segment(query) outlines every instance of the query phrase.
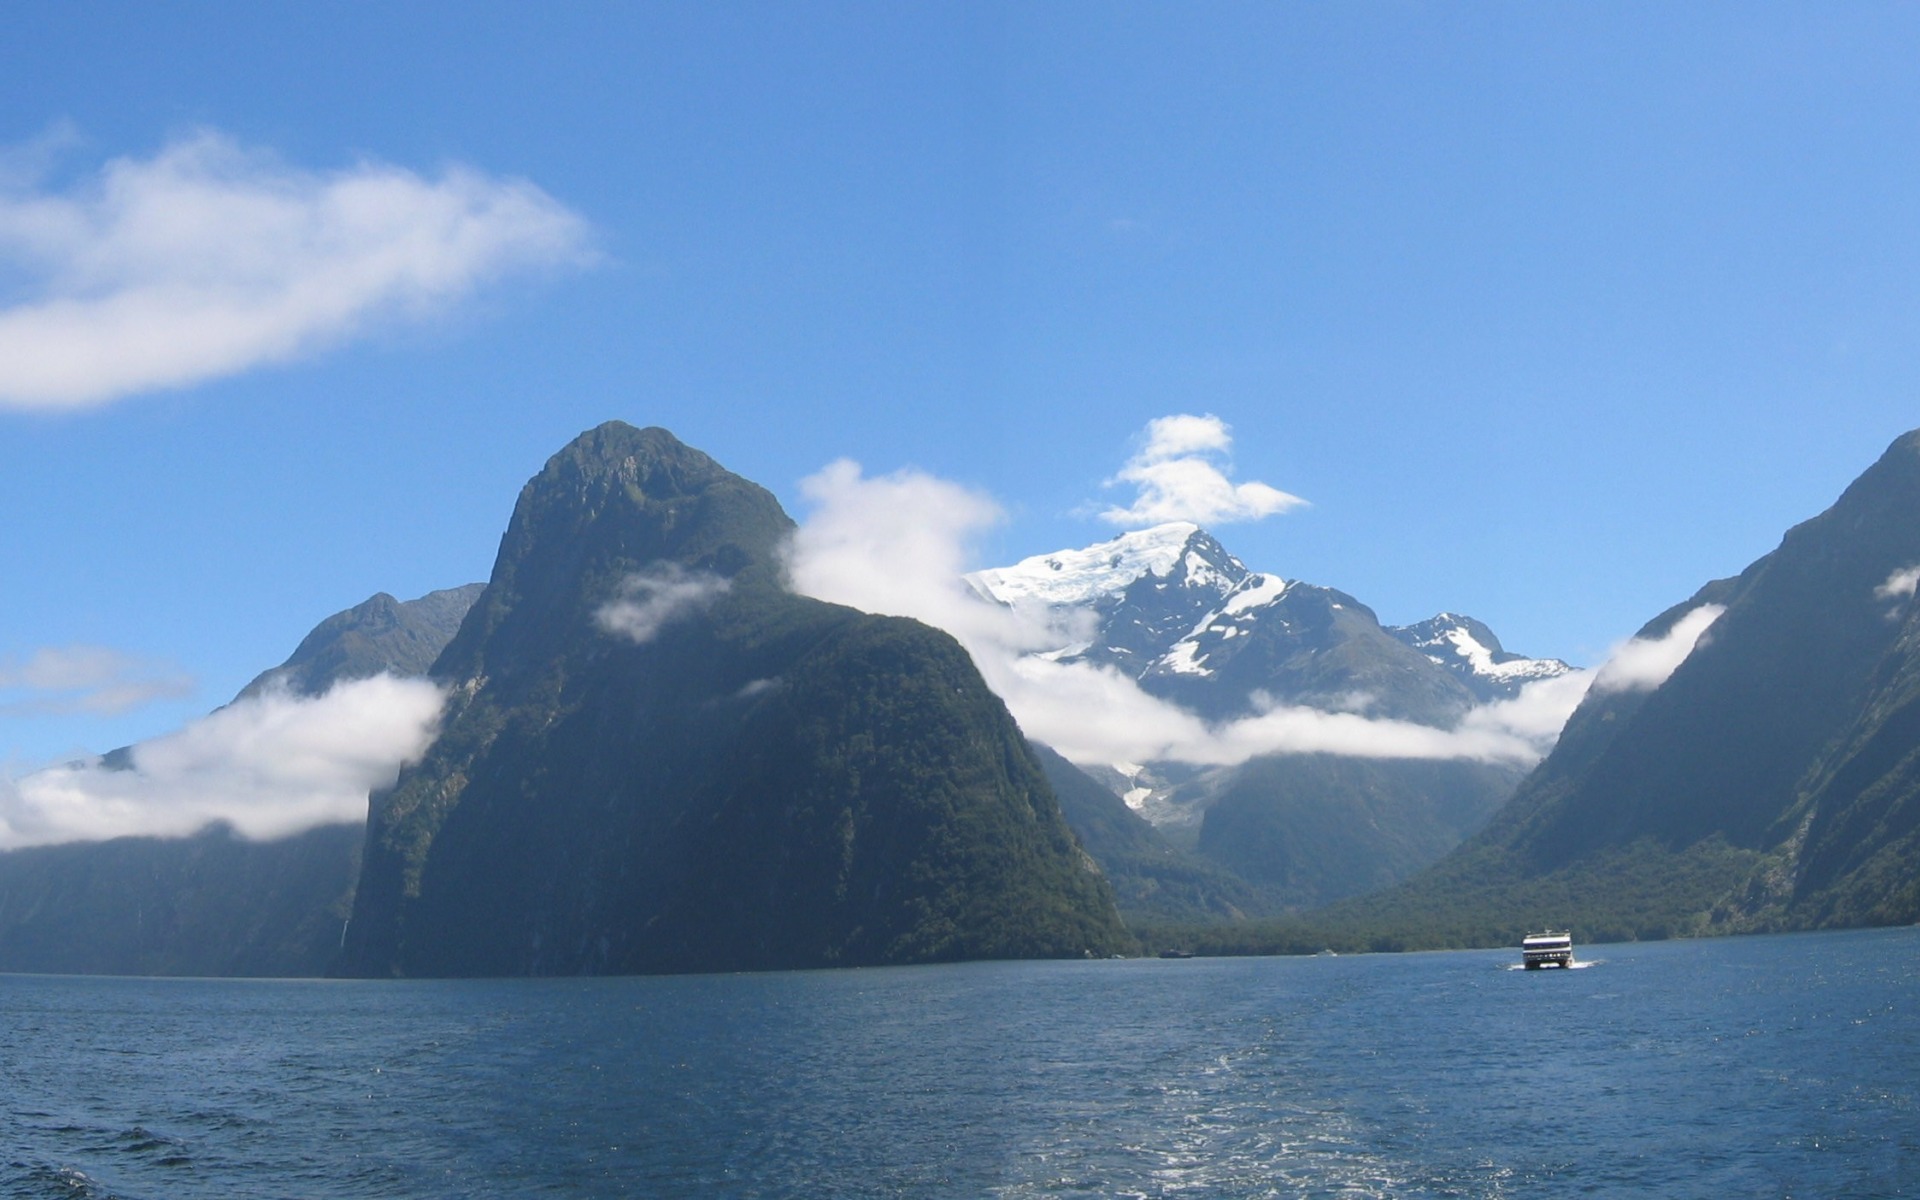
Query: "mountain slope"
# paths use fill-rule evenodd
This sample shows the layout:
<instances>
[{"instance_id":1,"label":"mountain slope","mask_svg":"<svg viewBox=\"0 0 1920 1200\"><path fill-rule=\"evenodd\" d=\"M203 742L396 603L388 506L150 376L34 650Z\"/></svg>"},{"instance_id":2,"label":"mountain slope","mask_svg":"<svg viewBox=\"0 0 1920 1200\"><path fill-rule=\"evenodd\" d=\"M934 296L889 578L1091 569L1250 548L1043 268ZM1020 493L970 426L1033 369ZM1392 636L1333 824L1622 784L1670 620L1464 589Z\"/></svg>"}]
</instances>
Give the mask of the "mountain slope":
<instances>
[{"instance_id":1,"label":"mountain slope","mask_svg":"<svg viewBox=\"0 0 1920 1200\"><path fill-rule=\"evenodd\" d=\"M1281 908L1311 908L1394 884L1442 857L1483 824L1517 784L1521 771L1511 766L1471 762L1365 758L1314 754L1264 757L1207 776L1195 786L1210 791L1196 845L1201 854L1260 887Z\"/></svg>"},{"instance_id":2,"label":"mountain slope","mask_svg":"<svg viewBox=\"0 0 1920 1200\"><path fill-rule=\"evenodd\" d=\"M1362 906L1375 924L1446 911L1455 928L1491 938L1536 921L1564 922L1612 937L1910 920L1920 917L1915 765L1920 749L1920 646L1908 573L1920 561L1920 431L1902 437L1824 513L1788 531L1778 548L1733 579L1716 582L1650 624L1641 636L1656 639L1702 604L1725 609L1672 675L1650 690L1606 687L1604 675L1569 723L1558 745L1481 834L1426 876Z\"/></svg>"},{"instance_id":3,"label":"mountain slope","mask_svg":"<svg viewBox=\"0 0 1920 1200\"><path fill-rule=\"evenodd\" d=\"M609 423L570 443L522 491L488 586L432 672L454 691L439 742L375 806L343 971L443 975L746 969L1111 952L1128 944L1105 883L1073 842L1040 768L1001 704L951 637L910 621L876 617L794 596L781 586L779 550L792 525L771 495L661 431Z\"/></svg>"},{"instance_id":4,"label":"mountain slope","mask_svg":"<svg viewBox=\"0 0 1920 1200\"><path fill-rule=\"evenodd\" d=\"M359 863L362 832L358 826L332 825L273 842L247 842L220 826L184 839L130 838L19 849L0 854L0 972L76 974L290 977L322 975L337 950Z\"/></svg>"},{"instance_id":5,"label":"mountain slope","mask_svg":"<svg viewBox=\"0 0 1920 1200\"><path fill-rule=\"evenodd\" d=\"M404 677L424 676L452 638L484 585L478 583L434 592L404 603L383 592L320 623L284 663L257 676L235 699L257 695L274 686L283 686L297 696L318 696L336 683L388 673Z\"/></svg>"},{"instance_id":6,"label":"mountain slope","mask_svg":"<svg viewBox=\"0 0 1920 1200\"><path fill-rule=\"evenodd\" d=\"M1174 522L967 577L977 594L1009 607L1046 610L1081 640L1045 651L1055 662L1081 662L1121 672L1148 693L1217 724L1249 717L1281 705L1452 727L1480 702L1513 697L1525 683L1565 674L1566 664L1508 654L1484 624L1448 613L1414 627L1384 628L1372 610L1345 592L1250 570L1202 528ZM1400 879L1440 857L1508 797L1520 773L1510 767L1413 760L1386 761L1318 754L1263 758L1231 767L1193 768L1170 763L1087 764L1178 847L1238 876L1269 904L1316 905Z\"/></svg>"},{"instance_id":7,"label":"mountain slope","mask_svg":"<svg viewBox=\"0 0 1920 1200\"><path fill-rule=\"evenodd\" d=\"M1151 693L1214 721L1248 715L1266 701L1345 711L1363 703L1374 714L1445 726L1457 720L1476 701L1476 680L1545 678L1566 671L1564 664L1506 654L1483 624L1448 614L1407 630L1383 628L1372 610L1341 591L1251 571L1199 526L1175 522L1123 535L1093 546L1032 557L1010 567L975 572L967 580L982 597L1014 607L1085 610L1095 620L1084 642L1051 649L1049 656L1064 662L1082 661L1119 670ZM1457 654L1437 655L1428 643L1444 638L1441 623L1478 633L1491 648L1456 665Z\"/></svg>"},{"instance_id":8,"label":"mountain slope","mask_svg":"<svg viewBox=\"0 0 1920 1200\"><path fill-rule=\"evenodd\" d=\"M365 825L357 823L321 827L287 839L252 843L219 826L184 839L130 838L21 849L0 854L0 971L209 976L314 976L324 974L339 948L359 870ZM236 697L236 703L279 685L300 696L319 696L335 683L380 674L420 675L444 646L479 589L479 584L398 603L384 593L321 622L283 664L261 674ZM106 756L103 766L130 768L128 749Z\"/></svg>"},{"instance_id":9,"label":"mountain slope","mask_svg":"<svg viewBox=\"0 0 1920 1200\"><path fill-rule=\"evenodd\" d=\"M1050 748L1036 744L1033 748L1060 802L1063 815L1081 845L1100 865L1113 890L1120 913L1135 927L1142 922L1238 920L1276 908L1273 901L1245 880L1195 854L1176 847L1158 829L1128 807L1120 797Z\"/></svg>"},{"instance_id":10,"label":"mountain slope","mask_svg":"<svg viewBox=\"0 0 1920 1200\"><path fill-rule=\"evenodd\" d=\"M1471 617L1445 612L1410 626L1389 627L1385 632L1454 674L1480 702L1514 698L1528 683L1568 674L1572 667L1558 659L1535 659L1506 651L1489 627Z\"/></svg>"}]
</instances>

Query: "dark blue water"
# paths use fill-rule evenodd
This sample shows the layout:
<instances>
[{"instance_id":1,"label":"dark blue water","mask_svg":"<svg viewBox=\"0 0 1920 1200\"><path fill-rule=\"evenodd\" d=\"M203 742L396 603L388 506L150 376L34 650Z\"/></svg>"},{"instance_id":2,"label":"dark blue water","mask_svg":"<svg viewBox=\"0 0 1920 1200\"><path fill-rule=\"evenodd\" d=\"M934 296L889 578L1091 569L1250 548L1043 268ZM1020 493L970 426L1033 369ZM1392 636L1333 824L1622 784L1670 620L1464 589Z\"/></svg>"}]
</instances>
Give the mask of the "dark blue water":
<instances>
[{"instance_id":1,"label":"dark blue water","mask_svg":"<svg viewBox=\"0 0 1920 1200\"><path fill-rule=\"evenodd\" d=\"M1510 951L1326 958L1013 964L804 974L599 980L371 983L186 981L0 977L0 1195L25 1197L884 1196L1920 1196L1920 929L1587 948L1588 970L1512 972Z\"/></svg>"}]
</instances>

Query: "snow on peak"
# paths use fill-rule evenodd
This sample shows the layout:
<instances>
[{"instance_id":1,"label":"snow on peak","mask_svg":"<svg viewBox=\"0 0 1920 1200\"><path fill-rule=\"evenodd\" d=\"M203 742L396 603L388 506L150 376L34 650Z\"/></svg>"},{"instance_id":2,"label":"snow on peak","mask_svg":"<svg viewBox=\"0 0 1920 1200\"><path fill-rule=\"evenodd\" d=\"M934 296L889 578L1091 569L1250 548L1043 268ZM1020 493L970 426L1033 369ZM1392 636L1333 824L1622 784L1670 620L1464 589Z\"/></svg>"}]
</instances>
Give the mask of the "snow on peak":
<instances>
[{"instance_id":1,"label":"snow on peak","mask_svg":"<svg viewBox=\"0 0 1920 1200\"><path fill-rule=\"evenodd\" d=\"M1153 664L1152 670L1178 675L1207 676L1214 674L1214 668L1207 665L1212 653L1234 639L1250 632L1253 626L1262 620L1257 611L1280 602L1294 585L1276 575L1256 572L1245 577L1231 590L1222 606L1209 612L1183 637Z\"/></svg>"},{"instance_id":2,"label":"snow on peak","mask_svg":"<svg viewBox=\"0 0 1920 1200\"><path fill-rule=\"evenodd\" d=\"M1277 602L1283 597L1291 585L1279 576L1265 573L1259 573L1247 577L1227 599L1224 609L1225 614L1234 615Z\"/></svg>"},{"instance_id":3,"label":"snow on peak","mask_svg":"<svg viewBox=\"0 0 1920 1200\"><path fill-rule=\"evenodd\" d=\"M1554 659L1533 659L1507 652L1484 626L1471 618L1449 612L1442 612L1429 620L1405 630L1404 640L1436 663L1494 682L1517 683L1525 680L1556 677L1571 670L1566 664Z\"/></svg>"},{"instance_id":4,"label":"snow on peak","mask_svg":"<svg viewBox=\"0 0 1920 1200\"><path fill-rule=\"evenodd\" d=\"M1035 602L1051 606L1078 606L1118 597L1130 584L1147 575L1168 576L1186 559L1189 584L1212 584L1216 579L1222 581L1221 590L1232 584L1217 567L1189 549L1201 529L1190 522L1173 522L1133 532L1088 547L1034 556L1008 567L983 570L966 576L977 588L1001 603Z\"/></svg>"}]
</instances>

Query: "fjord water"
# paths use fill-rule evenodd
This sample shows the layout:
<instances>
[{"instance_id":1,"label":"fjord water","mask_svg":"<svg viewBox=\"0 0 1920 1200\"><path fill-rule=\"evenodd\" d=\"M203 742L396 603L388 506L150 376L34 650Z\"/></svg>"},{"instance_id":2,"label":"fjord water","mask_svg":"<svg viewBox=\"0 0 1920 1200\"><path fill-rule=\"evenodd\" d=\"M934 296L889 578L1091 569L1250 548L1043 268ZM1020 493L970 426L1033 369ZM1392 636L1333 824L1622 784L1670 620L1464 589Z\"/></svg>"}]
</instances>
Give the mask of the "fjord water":
<instances>
[{"instance_id":1,"label":"fjord water","mask_svg":"<svg viewBox=\"0 0 1920 1200\"><path fill-rule=\"evenodd\" d=\"M839 972L654 978L429 982L203 981L0 976L0 1194L16 1197L923 1196L1528 1196L1553 1191L1600 1195L1891 1196L1920 1194L1920 928L1585 948L1588 970L1519 972L1512 951L1272 959L1010 963Z\"/></svg>"}]
</instances>

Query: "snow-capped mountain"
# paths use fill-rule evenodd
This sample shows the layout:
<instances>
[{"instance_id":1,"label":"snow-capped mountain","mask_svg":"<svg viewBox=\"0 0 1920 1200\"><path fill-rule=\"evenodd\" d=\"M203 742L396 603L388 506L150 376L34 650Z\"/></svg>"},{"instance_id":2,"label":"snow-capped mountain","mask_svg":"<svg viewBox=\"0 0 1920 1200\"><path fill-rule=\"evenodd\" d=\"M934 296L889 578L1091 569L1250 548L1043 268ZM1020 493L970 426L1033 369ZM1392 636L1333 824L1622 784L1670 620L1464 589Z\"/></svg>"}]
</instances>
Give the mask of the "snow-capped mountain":
<instances>
[{"instance_id":1,"label":"snow-capped mountain","mask_svg":"<svg viewBox=\"0 0 1920 1200\"><path fill-rule=\"evenodd\" d=\"M1449 613L1401 630L1383 627L1372 610L1345 592L1250 570L1203 529L1189 523L1174 523L1126 534L1087 548L1031 557L1010 567L978 572L968 579L980 594L1011 606L1077 607L1093 612L1097 622L1092 639L1047 650L1056 659L1112 666L1134 678L1148 691L1210 718L1229 718L1275 702L1339 711L1351 709L1446 727L1482 700L1512 695L1523 682L1565 672L1565 664L1508 654L1482 623Z\"/></svg>"},{"instance_id":2,"label":"snow-capped mountain","mask_svg":"<svg viewBox=\"0 0 1920 1200\"><path fill-rule=\"evenodd\" d=\"M1224 603L1252 574L1201 527L1180 521L1125 534L1090 547L1031 557L1009 567L985 570L966 577L983 597L1014 607L1075 608L1093 612L1099 621L1092 641L1049 648L1051 658L1111 665L1138 678L1166 655L1173 644Z\"/></svg>"},{"instance_id":3,"label":"snow-capped mountain","mask_svg":"<svg viewBox=\"0 0 1920 1200\"><path fill-rule=\"evenodd\" d=\"M1526 684L1567 674L1573 668L1559 659L1533 659L1504 650L1498 638L1484 624L1470 617L1445 612L1415 625L1388 627L1387 632L1458 676L1481 701L1511 698Z\"/></svg>"},{"instance_id":4,"label":"snow-capped mountain","mask_svg":"<svg viewBox=\"0 0 1920 1200\"><path fill-rule=\"evenodd\" d=\"M1383 627L1372 610L1345 592L1250 569L1199 526L1178 522L1126 534L1092 546L1042 555L967 577L981 597L1016 608L1077 609L1091 616L1056 624L1077 639L1036 651L1054 660L1108 666L1136 680L1144 690L1212 721L1229 720L1282 704L1453 727L1478 703L1513 695L1524 682L1565 672L1565 664L1508 654L1481 622L1448 613L1403 629ZM1225 768L1163 763L1086 764L1081 768L1171 840L1250 881L1283 906L1318 903L1402 877L1457 843L1505 798L1520 774L1512 765L1412 760L1396 761L1314 754L1268 757Z\"/></svg>"}]
</instances>

